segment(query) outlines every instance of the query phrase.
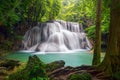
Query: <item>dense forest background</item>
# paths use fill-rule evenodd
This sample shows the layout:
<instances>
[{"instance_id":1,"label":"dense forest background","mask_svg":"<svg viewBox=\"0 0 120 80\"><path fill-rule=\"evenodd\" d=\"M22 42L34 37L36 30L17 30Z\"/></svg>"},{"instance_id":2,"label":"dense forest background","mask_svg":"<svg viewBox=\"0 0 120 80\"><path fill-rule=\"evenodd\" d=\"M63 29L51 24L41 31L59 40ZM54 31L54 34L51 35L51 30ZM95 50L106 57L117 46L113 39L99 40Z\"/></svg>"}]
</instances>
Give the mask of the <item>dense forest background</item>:
<instances>
[{"instance_id":1,"label":"dense forest background","mask_svg":"<svg viewBox=\"0 0 120 80\"><path fill-rule=\"evenodd\" d=\"M120 72L120 25L120 0L108 0L104 1L100 0L1 0L0 5L0 55L7 53L10 53L10 51L19 50L21 46L20 44L23 38L23 36L27 30L32 28L33 27L39 22L44 22L52 20L60 19L68 21L72 21L77 22L83 25L85 31L90 40L94 47L95 44L94 50L93 61L93 63L92 68L102 72L99 75L103 74L102 77L110 77L114 78L110 80L120 80L120 76L119 78ZM105 48L106 52L106 54L102 62L100 64L100 55L101 47L102 47L103 52ZM100 37L102 35L102 42ZM106 51L106 46L107 46L107 50ZM99 31L98 33L97 35L97 31ZM95 70L92 71L95 72ZM27 61L30 62L32 61Z\"/></svg>"},{"instance_id":2,"label":"dense forest background","mask_svg":"<svg viewBox=\"0 0 120 80\"><path fill-rule=\"evenodd\" d=\"M93 44L94 46L95 33L95 29L96 11L96 0L1 0L0 5L0 45L0 52L3 53L13 50L17 50L20 49L20 43L23 37L23 36L27 30L33 27L39 22L45 22L51 20L59 19L69 21L78 22L83 25L84 28L89 38ZM102 10L102 17L101 21L102 29L102 43L103 51L106 47L106 44L108 31L110 15L109 13L110 11L109 2L105 1L103 1Z\"/></svg>"}]
</instances>

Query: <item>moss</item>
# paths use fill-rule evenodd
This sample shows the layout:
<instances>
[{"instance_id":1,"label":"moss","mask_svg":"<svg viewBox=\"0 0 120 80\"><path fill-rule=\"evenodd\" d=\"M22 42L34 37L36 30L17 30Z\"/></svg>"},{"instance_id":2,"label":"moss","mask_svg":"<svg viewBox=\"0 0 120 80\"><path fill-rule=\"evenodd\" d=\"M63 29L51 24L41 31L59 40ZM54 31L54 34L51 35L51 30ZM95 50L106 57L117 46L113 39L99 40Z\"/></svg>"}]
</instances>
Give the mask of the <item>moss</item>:
<instances>
[{"instance_id":1,"label":"moss","mask_svg":"<svg viewBox=\"0 0 120 80\"><path fill-rule=\"evenodd\" d=\"M0 71L0 75L5 76L7 75L7 71L3 69L1 70Z\"/></svg>"},{"instance_id":2,"label":"moss","mask_svg":"<svg viewBox=\"0 0 120 80\"><path fill-rule=\"evenodd\" d=\"M92 78L90 74L88 73L84 73L80 74L72 74L69 79L70 80L92 80Z\"/></svg>"},{"instance_id":3,"label":"moss","mask_svg":"<svg viewBox=\"0 0 120 80\"><path fill-rule=\"evenodd\" d=\"M116 80L120 80L120 71L117 72L113 74L113 79Z\"/></svg>"},{"instance_id":4,"label":"moss","mask_svg":"<svg viewBox=\"0 0 120 80\"><path fill-rule=\"evenodd\" d=\"M46 70L48 71L52 71L62 67L64 67L65 63L63 60L58 60L60 61L55 61L46 65Z\"/></svg>"},{"instance_id":5,"label":"moss","mask_svg":"<svg viewBox=\"0 0 120 80\"><path fill-rule=\"evenodd\" d=\"M30 56L28 61L26 67L22 70L10 75L9 78L9 80L48 80L46 73L45 66L46 66L38 57L34 55L35 56Z\"/></svg>"},{"instance_id":6,"label":"moss","mask_svg":"<svg viewBox=\"0 0 120 80\"><path fill-rule=\"evenodd\" d=\"M10 70L14 69L15 66L19 66L20 64L20 62L16 60L12 60L4 59L0 59L1 60L0 63L0 67L4 67L8 70Z\"/></svg>"},{"instance_id":7,"label":"moss","mask_svg":"<svg viewBox=\"0 0 120 80\"><path fill-rule=\"evenodd\" d=\"M15 60L11 60L5 59L0 62L0 67L4 67L8 69L9 70L14 69L15 66L19 66L20 64L20 62Z\"/></svg>"}]
</instances>

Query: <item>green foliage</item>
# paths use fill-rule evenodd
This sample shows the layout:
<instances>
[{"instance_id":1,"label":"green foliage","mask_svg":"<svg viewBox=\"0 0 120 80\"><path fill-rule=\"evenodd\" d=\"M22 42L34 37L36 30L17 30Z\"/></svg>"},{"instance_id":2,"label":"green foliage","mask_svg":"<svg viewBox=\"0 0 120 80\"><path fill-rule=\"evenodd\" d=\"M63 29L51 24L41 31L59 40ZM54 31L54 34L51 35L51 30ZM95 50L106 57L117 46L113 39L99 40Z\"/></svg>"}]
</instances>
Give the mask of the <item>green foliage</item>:
<instances>
[{"instance_id":1,"label":"green foliage","mask_svg":"<svg viewBox=\"0 0 120 80\"><path fill-rule=\"evenodd\" d=\"M87 1L89 0L63 0L62 4L63 2L61 13L61 14L57 17L64 20L71 21L81 22L84 20L80 20L85 17L94 18L95 16L94 17L95 12L94 7L94 1L92 0Z\"/></svg>"},{"instance_id":2,"label":"green foliage","mask_svg":"<svg viewBox=\"0 0 120 80\"><path fill-rule=\"evenodd\" d=\"M8 0L1 0L0 3L0 21L2 25L7 26L11 26L16 23L16 22L20 20L19 16L17 16L19 15L15 13L15 11L17 7L20 3L20 0L14 0L16 1Z\"/></svg>"},{"instance_id":3,"label":"green foliage","mask_svg":"<svg viewBox=\"0 0 120 80\"><path fill-rule=\"evenodd\" d=\"M110 20L110 7L105 5L110 5L110 0L108 0L106 4L106 1L103 1L102 12L102 29L101 29L103 34L109 33L108 32L108 31Z\"/></svg>"},{"instance_id":4,"label":"green foliage","mask_svg":"<svg viewBox=\"0 0 120 80\"><path fill-rule=\"evenodd\" d=\"M92 39L95 39L95 26L91 26L87 28L86 27L85 32L86 32L88 37ZM108 27L109 29L108 23L105 24L101 26L102 35L109 33L108 32Z\"/></svg>"},{"instance_id":5,"label":"green foliage","mask_svg":"<svg viewBox=\"0 0 120 80\"><path fill-rule=\"evenodd\" d=\"M51 71L55 70L59 68L64 67L65 63L63 60L59 60L61 61L55 61L46 65L46 70L50 72Z\"/></svg>"},{"instance_id":6,"label":"green foliage","mask_svg":"<svg viewBox=\"0 0 120 80\"><path fill-rule=\"evenodd\" d=\"M14 32L13 31L14 27L12 26L15 24L19 21L20 21L20 17L19 16L17 12L16 14L16 10L20 3L20 0L13 0L15 1L9 0L1 0L0 3L0 27L3 26L5 27L3 27L5 31L3 31L7 34L9 34L9 36L13 35Z\"/></svg>"},{"instance_id":7,"label":"green foliage","mask_svg":"<svg viewBox=\"0 0 120 80\"><path fill-rule=\"evenodd\" d=\"M32 27L34 25L30 23L32 22L34 23L37 22L43 22L49 20L51 17L53 19L58 15L61 8L61 0L33 0L27 1L29 0L23 0L23 2L21 2L20 7L18 9L20 13L21 17L23 17L23 19L28 21L29 23L27 24L31 24Z\"/></svg>"},{"instance_id":8,"label":"green foliage","mask_svg":"<svg viewBox=\"0 0 120 80\"><path fill-rule=\"evenodd\" d=\"M116 80L120 80L120 71L117 72L113 74L113 79Z\"/></svg>"},{"instance_id":9,"label":"green foliage","mask_svg":"<svg viewBox=\"0 0 120 80\"><path fill-rule=\"evenodd\" d=\"M46 16L45 14L44 20L46 17L46 20L52 20L56 18L56 15L57 17L61 9L61 4L62 4L61 0L48 0L46 1L47 5L46 8L47 6Z\"/></svg>"},{"instance_id":10,"label":"green foliage","mask_svg":"<svg viewBox=\"0 0 120 80\"><path fill-rule=\"evenodd\" d=\"M92 78L90 74L88 73L84 73L80 74L73 74L71 75L69 80L92 80Z\"/></svg>"},{"instance_id":11,"label":"green foliage","mask_svg":"<svg viewBox=\"0 0 120 80\"><path fill-rule=\"evenodd\" d=\"M0 48L7 50L10 50L12 48L13 44L13 42L6 40L2 42L1 43Z\"/></svg>"},{"instance_id":12,"label":"green foliage","mask_svg":"<svg viewBox=\"0 0 120 80\"><path fill-rule=\"evenodd\" d=\"M102 19L101 30L103 35L108 33L109 24L110 20L110 16L109 12L110 14L110 9L107 7L103 5L102 8L103 8L102 13ZM95 25L94 25L92 26L91 26L85 29L85 30L87 33L88 37L93 38L95 38Z\"/></svg>"},{"instance_id":13,"label":"green foliage","mask_svg":"<svg viewBox=\"0 0 120 80\"><path fill-rule=\"evenodd\" d=\"M19 71L16 73L12 74L9 76L9 80L48 80L47 75L46 77L45 65L38 57L34 55L35 56L30 56L26 66L23 70Z\"/></svg>"},{"instance_id":14,"label":"green foliage","mask_svg":"<svg viewBox=\"0 0 120 80\"><path fill-rule=\"evenodd\" d=\"M32 0L28 6L26 6L26 11L28 11L24 14L26 17L27 18L30 20L34 21L32 22L37 21L41 21L41 19L45 14L47 10L46 7L46 3L47 5L46 0ZM24 4L24 3L23 2L23 4Z\"/></svg>"},{"instance_id":15,"label":"green foliage","mask_svg":"<svg viewBox=\"0 0 120 80\"><path fill-rule=\"evenodd\" d=\"M61 8L61 0L1 0L0 3L0 29L2 28L4 29L0 30L1 33L5 35L3 36L9 37L11 38L11 35L13 39L14 38L18 32L18 30L16 30L17 25L21 24L21 23L26 25L25 27L29 28L30 26L30 28L36 25L38 21L39 22L42 22L47 21L51 18L53 18L53 19L58 15ZM2 31L3 30L5 31ZM6 35L7 33L7 36Z\"/></svg>"},{"instance_id":16,"label":"green foliage","mask_svg":"<svg viewBox=\"0 0 120 80\"><path fill-rule=\"evenodd\" d=\"M42 22L55 19L62 19L68 21L75 21L80 23L85 24L85 20L92 20L90 21L95 22L96 12L95 14L96 8L96 0L1 0L0 3L0 28L2 25L4 29L4 33L2 33L6 36L6 34L5 33L10 34L6 37L9 37L13 36L12 39L18 35L15 35L18 31L15 30L16 24L19 25L19 22L27 24L26 26L31 27L32 27L38 23L36 22ZM103 34L109 33L108 32L109 23L110 17L110 11L109 7L110 3L111 0L107 0L109 1L103 1L102 10L102 30ZM92 26L85 30L90 38L94 38L94 34L95 30L94 25L96 24L92 23ZM17 39L21 40L23 38L21 37L17 37ZM8 46L10 44L6 43L4 43Z\"/></svg>"},{"instance_id":17,"label":"green foliage","mask_svg":"<svg viewBox=\"0 0 120 80\"><path fill-rule=\"evenodd\" d=\"M90 26L90 27L85 29L85 33L86 32L88 37L94 39L95 37L95 26Z\"/></svg>"},{"instance_id":18,"label":"green foliage","mask_svg":"<svg viewBox=\"0 0 120 80\"><path fill-rule=\"evenodd\" d=\"M108 33L109 25L107 22L106 24L102 25L102 29L100 30L102 30L102 34L107 34Z\"/></svg>"}]
</instances>

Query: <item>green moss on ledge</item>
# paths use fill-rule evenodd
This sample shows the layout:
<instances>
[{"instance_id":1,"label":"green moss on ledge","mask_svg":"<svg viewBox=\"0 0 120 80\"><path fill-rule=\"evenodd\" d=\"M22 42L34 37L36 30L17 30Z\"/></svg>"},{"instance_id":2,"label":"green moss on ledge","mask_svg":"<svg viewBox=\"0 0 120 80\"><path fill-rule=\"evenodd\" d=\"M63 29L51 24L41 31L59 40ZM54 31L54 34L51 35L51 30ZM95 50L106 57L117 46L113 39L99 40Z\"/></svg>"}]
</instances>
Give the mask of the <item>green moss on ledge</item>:
<instances>
[{"instance_id":1,"label":"green moss on ledge","mask_svg":"<svg viewBox=\"0 0 120 80\"><path fill-rule=\"evenodd\" d=\"M72 74L69 78L69 80L92 80L92 78L90 74L88 73L80 73L82 74L78 73L80 74Z\"/></svg>"}]
</instances>

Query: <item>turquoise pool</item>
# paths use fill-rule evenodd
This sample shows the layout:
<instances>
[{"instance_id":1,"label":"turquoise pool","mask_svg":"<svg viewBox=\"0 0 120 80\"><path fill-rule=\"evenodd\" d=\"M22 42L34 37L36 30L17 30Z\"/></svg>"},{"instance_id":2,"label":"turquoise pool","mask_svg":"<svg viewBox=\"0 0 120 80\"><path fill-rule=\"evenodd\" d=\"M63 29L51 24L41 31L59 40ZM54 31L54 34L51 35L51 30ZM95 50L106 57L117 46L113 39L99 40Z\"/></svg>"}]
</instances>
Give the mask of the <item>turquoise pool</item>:
<instances>
[{"instance_id":1,"label":"turquoise pool","mask_svg":"<svg viewBox=\"0 0 120 80\"><path fill-rule=\"evenodd\" d=\"M93 55L87 51L82 51L68 52L67 53L65 52L59 53L61 52L57 52L51 53L53 52L49 53L37 52L23 52L19 51L21 52L15 52L12 54L8 54L10 55L5 56L5 58L10 59L21 60L19 61L26 62L27 61L29 56L33 55L37 55L44 63L48 63L58 60L64 60L65 62L65 66L71 66L75 67L73 66L87 65L91 65L92 63L92 61Z\"/></svg>"}]
</instances>

